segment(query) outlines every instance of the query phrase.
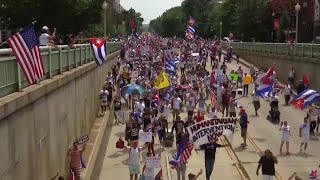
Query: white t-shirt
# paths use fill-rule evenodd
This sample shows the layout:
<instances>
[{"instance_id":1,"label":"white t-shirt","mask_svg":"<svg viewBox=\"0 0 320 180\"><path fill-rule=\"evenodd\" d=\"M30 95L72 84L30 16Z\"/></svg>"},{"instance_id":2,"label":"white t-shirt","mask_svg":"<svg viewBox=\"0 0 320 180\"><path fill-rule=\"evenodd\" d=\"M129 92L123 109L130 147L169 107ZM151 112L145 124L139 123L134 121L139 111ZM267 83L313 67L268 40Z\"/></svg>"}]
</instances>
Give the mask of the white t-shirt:
<instances>
[{"instance_id":1,"label":"white t-shirt","mask_svg":"<svg viewBox=\"0 0 320 180\"><path fill-rule=\"evenodd\" d=\"M101 90L101 94L100 92L102 101L107 101L107 96L108 98L109 92L106 90Z\"/></svg>"},{"instance_id":2,"label":"white t-shirt","mask_svg":"<svg viewBox=\"0 0 320 180\"><path fill-rule=\"evenodd\" d=\"M47 46L49 42L49 38L48 40L49 34L45 33L42 33L39 38L39 42L40 46Z\"/></svg>"},{"instance_id":3,"label":"white t-shirt","mask_svg":"<svg viewBox=\"0 0 320 180\"><path fill-rule=\"evenodd\" d=\"M180 98L178 97L176 98L174 98L173 101L173 109L180 109L180 105L182 102Z\"/></svg>"},{"instance_id":4,"label":"white t-shirt","mask_svg":"<svg viewBox=\"0 0 320 180\"><path fill-rule=\"evenodd\" d=\"M163 107L163 114L167 115L170 114L171 105L169 103L168 105L164 104Z\"/></svg>"},{"instance_id":5,"label":"white t-shirt","mask_svg":"<svg viewBox=\"0 0 320 180\"><path fill-rule=\"evenodd\" d=\"M302 129L301 135L304 136L309 136L310 134L310 123L308 122L309 123L304 123L300 125L300 129Z\"/></svg>"},{"instance_id":6,"label":"white t-shirt","mask_svg":"<svg viewBox=\"0 0 320 180\"><path fill-rule=\"evenodd\" d=\"M140 152L139 148L130 148L129 151L129 163L127 164L134 165L139 165L140 163Z\"/></svg>"},{"instance_id":7,"label":"white t-shirt","mask_svg":"<svg viewBox=\"0 0 320 180\"><path fill-rule=\"evenodd\" d=\"M210 110L209 116L211 117L209 118L217 118L217 110L214 111Z\"/></svg>"},{"instance_id":8,"label":"white t-shirt","mask_svg":"<svg viewBox=\"0 0 320 180\"><path fill-rule=\"evenodd\" d=\"M145 104L144 103L136 102L135 105L135 111L137 112L139 109L141 113L142 112L143 112L145 108Z\"/></svg>"},{"instance_id":9,"label":"white t-shirt","mask_svg":"<svg viewBox=\"0 0 320 180\"><path fill-rule=\"evenodd\" d=\"M289 138L290 136L290 126L284 126L284 124L281 128L282 134L282 138L285 139Z\"/></svg>"},{"instance_id":10,"label":"white t-shirt","mask_svg":"<svg viewBox=\"0 0 320 180\"><path fill-rule=\"evenodd\" d=\"M284 95L290 95L291 94L290 87L291 89L290 85L287 85L285 86L283 91Z\"/></svg>"}]
</instances>

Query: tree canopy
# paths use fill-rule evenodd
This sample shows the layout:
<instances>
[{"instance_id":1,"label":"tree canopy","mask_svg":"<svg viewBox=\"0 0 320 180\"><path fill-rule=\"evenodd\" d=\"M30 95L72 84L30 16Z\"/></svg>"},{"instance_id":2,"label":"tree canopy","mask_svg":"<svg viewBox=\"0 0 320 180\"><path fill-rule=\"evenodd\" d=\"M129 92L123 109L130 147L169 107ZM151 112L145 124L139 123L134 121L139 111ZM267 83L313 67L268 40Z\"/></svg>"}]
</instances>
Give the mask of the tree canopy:
<instances>
[{"instance_id":1,"label":"tree canopy","mask_svg":"<svg viewBox=\"0 0 320 180\"><path fill-rule=\"evenodd\" d=\"M44 25L51 27L56 27L58 32L61 33L87 31L88 34L93 33L101 36L103 33L103 15L102 4L104 0L37 0L1 0L0 7L0 25L1 29L16 30L27 25L34 21L37 21L36 26L39 28ZM132 9L118 13L109 4L107 11L107 34L128 33L129 31L129 18L135 20L138 28L141 27L143 20L141 14Z\"/></svg>"},{"instance_id":2,"label":"tree canopy","mask_svg":"<svg viewBox=\"0 0 320 180\"><path fill-rule=\"evenodd\" d=\"M210 38L219 37L220 33L220 22L222 22L222 26L221 28L222 32L221 36L223 37L228 36L231 31L233 33L235 38L244 41L250 41L252 37L259 41L270 41L272 37L271 34L273 30L273 22L272 11L282 3L284 4L281 13L285 9L292 10L292 2L288 0L283 0L280 4L279 0L265 1L267 0L246 0L242 1L236 0L224 0L222 4L215 0L203 0L199 1L191 0L184 0L181 5L181 6L172 8L163 13L161 16L151 21L149 29L163 36L172 36L178 34L184 37L184 33L189 16L193 16L196 21L195 29L197 35L203 38ZM178 30L182 28L182 30Z\"/></svg>"}]
</instances>

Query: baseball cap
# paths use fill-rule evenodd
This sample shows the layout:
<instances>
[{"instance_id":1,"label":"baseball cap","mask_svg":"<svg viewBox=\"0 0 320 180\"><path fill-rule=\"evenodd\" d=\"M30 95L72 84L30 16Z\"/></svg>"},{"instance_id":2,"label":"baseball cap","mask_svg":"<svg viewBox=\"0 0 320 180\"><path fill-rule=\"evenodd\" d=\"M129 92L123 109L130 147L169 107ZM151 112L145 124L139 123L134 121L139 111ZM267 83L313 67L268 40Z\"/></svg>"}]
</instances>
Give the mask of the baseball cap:
<instances>
[{"instance_id":1,"label":"baseball cap","mask_svg":"<svg viewBox=\"0 0 320 180\"><path fill-rule=\"evenodd\" d=\"M50 29L46 26L44 26L43 25L42 30L48 30Z\"/></svg>"}]
</instances>

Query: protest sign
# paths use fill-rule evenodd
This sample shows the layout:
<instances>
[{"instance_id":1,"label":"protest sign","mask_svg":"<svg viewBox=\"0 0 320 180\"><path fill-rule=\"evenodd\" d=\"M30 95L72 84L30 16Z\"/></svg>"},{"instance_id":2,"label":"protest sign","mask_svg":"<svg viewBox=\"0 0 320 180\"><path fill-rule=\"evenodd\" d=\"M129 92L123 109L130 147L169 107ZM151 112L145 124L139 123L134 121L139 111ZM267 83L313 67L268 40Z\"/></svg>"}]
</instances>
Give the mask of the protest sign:
<instances>
[{"instance_id":1,"label":"protest sign","mask_svg":"<svg viewBox=\"0 0 320 180\"><path fill-rule=\"evenodd\" d=\"M140 131L139 134L139 141L144 142L151 142L152 140L152 132L148 132Z\"/></svg>"},{"instance_id":2,"label":"protest sign","mask_svg":"<svg viewBox=\"0 0 320 180\"><path fill-rule=\"evenodd\" d=\"M199 56L199 53L192 53L192 56L195 57Z\"/></svg>"},{"instance_id":3,"label":"protest sign","mask_svg":"<svg viewBox=\"0 0 320 180\"><path fill-rule=\"evenodd\" d=\"M215 79L218 83L222 83L226 81L227 81L226 75L223 73L223 69L214 69L215 75Z\"/></svg>"},{"instance_id":4,"label":"protest sign","mask_svg":"<svg viewBox=\"0 0 320 180\"><path fill-rule=\"evenodd\" d=\"M161 158L160 156L158 157L146 157L146 167L149 168L154 168L161 167Z\"/></svg>"},{"instance_id":5,"label":"protest sign","mask_svg":"<svg viewBox=\"0 0 320 180\"><path fill-rule=\"evenodd\" d=\"M123 124L129 121L129 117L130 111L115 111L115 113L117 117L117 118L119 121L119 122Z\"/></svg>"},{"instance_id":6,"label":"protest sign","mask_svg":"<svg viewBox=\"0 0 320 180\"><path fill-rule=\"evenodd\" d=\"M131 71L130 77L133 78L137 78L139 75L139 71Z\"/></svg>"},{"instance_id":7,"label":"protest sign","mask_svg":"<svg viewBox=\"0 0 320 180\"><path fill-rule=\"evenodd\" d=\"M230 80L233 79L234 81L238 81L238 74L234 73L231 74L230 72L229 78Z\"/></svg>"},{"instance_id":8,"label":"protest sign","mask_svg":"<svg viewBox=\"0 0 320 180\"><path fill-rule=\"evenodd\" d=\"M87 143L89 140L89 136L87 135L85 135L77 139L78 144L81 145Z\"/></svg>"},{"instance_id":9,"label":"protest sign","mask_svg":"<svg viewBox=\"0 0 320 180\"><path fill-rule=\"evenodd\" d=\"M219 137L223 134L228 134L228 136L231 132L233 135L236 126L237 118L215 118L213 119L205 120L197 123L191 126L187 127L188 132L191 140L196 147L200 147L199 146L210 142L214 142L218 140L218 136Z\"/></svg>"}]
</instances>

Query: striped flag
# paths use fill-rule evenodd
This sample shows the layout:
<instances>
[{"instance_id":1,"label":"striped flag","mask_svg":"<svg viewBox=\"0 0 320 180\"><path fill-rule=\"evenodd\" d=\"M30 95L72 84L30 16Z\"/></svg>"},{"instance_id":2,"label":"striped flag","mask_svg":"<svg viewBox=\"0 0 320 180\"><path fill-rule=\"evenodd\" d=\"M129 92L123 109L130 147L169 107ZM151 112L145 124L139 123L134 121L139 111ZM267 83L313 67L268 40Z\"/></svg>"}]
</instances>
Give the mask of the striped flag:
<instances>
[{"instance_id":1,"label":"striped flag","mask_svg":"<svg viewBox=\"0 0 320 180\"><path fill-rule=\"evenodd\" d=\"M179 143L177 154L176 152L173 156L173 159L169 161L169 165L170 164L172 169L174 169L178 168L182 165L186 164L188 159L190 158L192 150L193 150L193 144L189 141L188 137L185 136L181 141L180 145Z\"/></svg>"},{"instance_id":2,"label":"striped flag","mask_svg":"<svg viewBox=\"0 0 320 180\"><path fill-rule=\"evenodd\" d=\"M90 44L94 53L95 59L97 65L100 65L105 62L107 56L107 52L106 43L105 39L90 38L89 41Z\"/></svg>"},{"instance_id":3,"label":"striped flag","mask_svg":"<svg viewBox=\"0 0 320 180\"><path fill-rule=\"evenodd\" d=\"M192 26L195 24L195 19L191 16L189 16L189 19L188 24Z\"/></svg>"},{"instance_id":4,"label":"striped flag","mask_svg":"<svg viewBox=\"0 0 320 180\"><path fill-rule=\"evenodd\" d=\"M42 60L41 54L39 46L39 41L33 24L31 24L23 29L23 30L15 34L7 40L7 41L11 48L19 64L19 65L23 72L25 77L29 84L34 84L41 79L45 72L43 65Z\"/></svg>"}]
</instances>

